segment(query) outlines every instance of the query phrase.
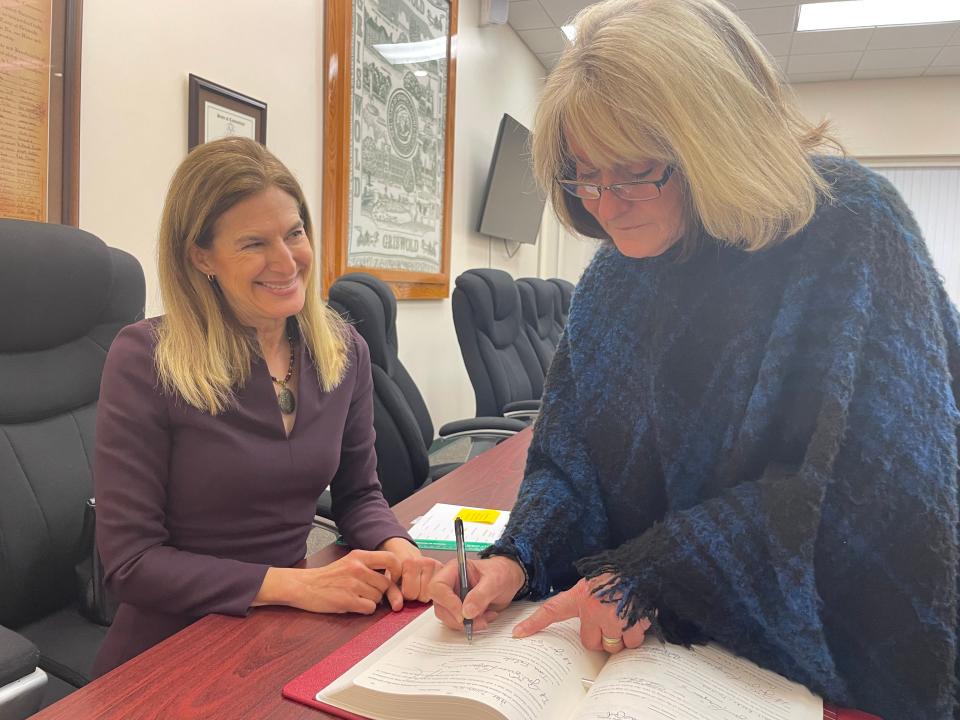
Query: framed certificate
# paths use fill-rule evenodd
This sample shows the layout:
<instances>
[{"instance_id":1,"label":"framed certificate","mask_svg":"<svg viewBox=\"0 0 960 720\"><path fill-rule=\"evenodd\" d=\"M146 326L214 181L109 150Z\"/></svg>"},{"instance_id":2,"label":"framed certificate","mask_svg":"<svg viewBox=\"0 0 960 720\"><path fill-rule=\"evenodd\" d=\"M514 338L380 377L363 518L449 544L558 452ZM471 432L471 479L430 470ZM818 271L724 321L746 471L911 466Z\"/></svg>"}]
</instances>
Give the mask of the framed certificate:
<instances>
[{"instance_id":1,"label":"framed certificate","mask_svg":"<svg viewBox=\"0 0 960 720\"><path fill-rule=\"evenodd\" d=\"M194 75L189 74L189 87L188 150L192 150L195 146L212 140L230 136L238 136L251 138L266 145L266 133L267 104Z\"/></svg>"}]
</instances>

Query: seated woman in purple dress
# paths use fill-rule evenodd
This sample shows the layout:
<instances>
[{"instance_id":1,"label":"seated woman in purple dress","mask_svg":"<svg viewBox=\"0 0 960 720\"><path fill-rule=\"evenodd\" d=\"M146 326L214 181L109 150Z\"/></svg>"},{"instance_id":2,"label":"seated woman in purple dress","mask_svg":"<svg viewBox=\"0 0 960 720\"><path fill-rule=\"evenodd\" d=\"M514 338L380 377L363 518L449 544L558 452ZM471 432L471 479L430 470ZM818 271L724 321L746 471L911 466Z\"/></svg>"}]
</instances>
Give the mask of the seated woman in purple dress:
<instances>
[{"instance_id":1,"label":"seated woman in purple dress","mask_svg":"<svg viewBox=\"0 0 960 720\"><path fill-rule=\"evenodd\" d=\"M436 562L422 556L387 506L377 479L369 351L360 336L323 303L318 295L311 220L301 188L287 168L263 147L250 140L229 137L194 149L175 173L164 207L159 238L159 278L166 315L125 327L111 346L104 369L97 421L94 481L98 507L97 545L105 566L107 586L121 604L97 660L94 673L101 675L210 612L242 616L254 605L276 604L329 613L372 613L384 596L396 611L406 599L423 599ZM295 568L303 557L317 498L330 485L334 520L353 551L340 560L321 568Z\"/></svg>"}]
</instances>

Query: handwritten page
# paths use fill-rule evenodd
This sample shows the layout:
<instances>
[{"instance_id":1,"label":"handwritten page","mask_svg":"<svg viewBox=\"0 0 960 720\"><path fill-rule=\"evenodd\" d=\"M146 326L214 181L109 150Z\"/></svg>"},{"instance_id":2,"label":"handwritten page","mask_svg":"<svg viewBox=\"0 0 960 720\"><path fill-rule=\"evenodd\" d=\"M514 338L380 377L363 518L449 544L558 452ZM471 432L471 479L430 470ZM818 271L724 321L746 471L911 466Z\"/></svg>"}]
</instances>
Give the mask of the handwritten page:
<instances>
[{"instance_id":1,"label":"handwritten page","mask_svg":"<svg viewBox=\"0 0 960 720\"><path fill-rule=\"evenodd\" d=\"M454 519L465 506L437 503L413 524L409 532L414 541L423 549L455 550L454 529ZM501 511L494 523L481 523L464 521L464 546L468 552L479 552L495 542L501 535L509 519L509 511Z\"/></svg>"},{"instance_id":2,"label":"handwritten page","mask_svg":"<svg viewBox=\"0 0 960 720\"><path fill-rule=\"evenodd\" d=\"M823 716L822 701L802 686L791 682L744 659L736 657L714 645L688 649L675 645L664 645L649 637L641 648L623 651L609 659L590 690L579 714L575 715L575 720L686 720L821 720Z\"/></svg>"},{"instance_id":3,"label":"handwritten page","mask_svg":"<svg viewBox=\"0 0 960 720\"><path fill-rule=\"evenodd\" d=\"M580 679L595 677L605 659L602 655L584 650L580 642L578 621L572 620L557 624L531 638L515 639L511 637L512 627L537 607L527 603L517 603L501 613L493 628L475 633L473 642L468 645L464 633L443 627L429 610L401 631L390 643L391 649L378 657L374 664L363 660L351 674L353 687L346 693L341 679L319 693L316 699L325 701L342 693L342 697L352 699L367 712L374 703L377 707L377 717L402 718L450 718L466 710L471 718L505 718L509 720L532 720L564 717L586 694ZM345 709L352 710L349 704L338 704Z\"/></svg>"}]
</instances>

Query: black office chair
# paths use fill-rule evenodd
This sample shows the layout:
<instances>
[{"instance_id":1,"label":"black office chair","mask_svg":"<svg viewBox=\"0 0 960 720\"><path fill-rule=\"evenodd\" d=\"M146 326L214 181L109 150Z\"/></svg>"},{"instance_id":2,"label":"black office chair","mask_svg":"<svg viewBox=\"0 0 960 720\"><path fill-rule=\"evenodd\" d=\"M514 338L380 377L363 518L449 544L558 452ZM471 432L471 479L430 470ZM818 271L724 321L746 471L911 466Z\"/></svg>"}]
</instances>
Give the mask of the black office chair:
<instances>
[{"instance_id":1,"label":"black office chair","mask_svg":"<svg viewBox=\"0 0 960 720\"><path fill-rule=\"evenodd\" d=\"M523 325L520 294L513 277L501 270L485 268L468 270L457 278L452 296L452 308L455 327L465 365L475 393L477 415L502 415L531 420L538 412L544 381L544 371Z\"/></svg>"},{"instance_id":2,"label":"black office chair","mask_svg":"<svg viewBox=\"0 0 960 720\"><path fill-rule=\"evenodd\" d=\"M557 322L561 328L565 327L569 313L572 298L575 288L574 284L562 278L550 278L548 281L557 286L560 292L561 303L559 307L559 313L557 318Z\"/></svg>"},{"instance_id":3,"label":"black office chair","mask_svg":"<svg viewBox=\"0 0 960 720\"><path fill-rule=\"evenodd\" d=\"M521 278L516 281L521 300L522 315L525 331L537 356L545 376L553 359L564 326L558 322L562 304L559 286L539 277Z\"/></svg>"},{"instance_id":4,"label":"black office chair","mask_svg":"<svg viewBox=\"0 0 960 720\"><path fill-rule=\"evenodd\" d=\"M391 505L405 498L425 484L446 474L461 463L430 464L429 451L435 446L434 429L427 407L417 386L399 359L396 323L397 307L395 295L385 282L367 273L351 273L338 278L329 289L329 305L352 323L369 347L374 388L374 427L376 435L377 469L385 498ZM438 430L442 441L464 436L472 439L471 456L524 428L524 423L501 417L463 419L448 423ZM329 493L318 502L318 515L329 517Z\"/></svg>"},{"instance_id":5,"label":"black office chair","mask_svg":"<svg viewBox=\"0 0 960 720\"><path fill-rule=\"evenodd\" d=\"M75 566L93 551L84 535L85 506L92 493L91 463L94 446L95 411L103 363L112 340L122 327L143 317L145 294L143 271L135 257L110 247L94 236L73 227L0 219L0 516L0 626L0 678L0 685L13 680L32 687L0 704L0 718L32 713L41 699L46 706L89 681L94 657L107 630L79 614ZM49 676L45 684L30 679L30 656L38 659L39 668ZM3 656L20 645L11 666Z\"/></svg>"}]
</instances>

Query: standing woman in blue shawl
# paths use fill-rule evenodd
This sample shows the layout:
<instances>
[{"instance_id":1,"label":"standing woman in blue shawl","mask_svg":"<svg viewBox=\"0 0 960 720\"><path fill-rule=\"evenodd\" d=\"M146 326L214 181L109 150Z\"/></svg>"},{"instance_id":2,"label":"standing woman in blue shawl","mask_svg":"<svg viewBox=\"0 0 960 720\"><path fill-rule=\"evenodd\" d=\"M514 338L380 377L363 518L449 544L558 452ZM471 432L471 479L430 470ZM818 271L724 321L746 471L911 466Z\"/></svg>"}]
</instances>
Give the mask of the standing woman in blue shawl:
<instances>
[{"instance_id":1,"label":"standing woman in blue shawl","mask_svg":"<svg viewBox=\"0 0 960 720\"><path fill-rule=\"evenodd\" d=\"M957 319L909 209L887 181L851 160L821 154L829 139L795 110L780 74L741 20L715 0L610 0L585 9L575 20L576 38L549 75L535 121L533 154L536 170L564 224L603 243L578 285L564 336L551 366L517 504L502 539L469 566L473 589L460 605L454 564L437 574L430 588L438 617L454 628L470 617L479 629L516 597L552 598L514 633L524 637L566 617L579 617L584 646L614 652L639 645L648 629L678 643L714 641L807 687L831 702L880 714L888 720L954 718L957 630L957 447L960 344Z\"/></svg>"}]
</instances>

